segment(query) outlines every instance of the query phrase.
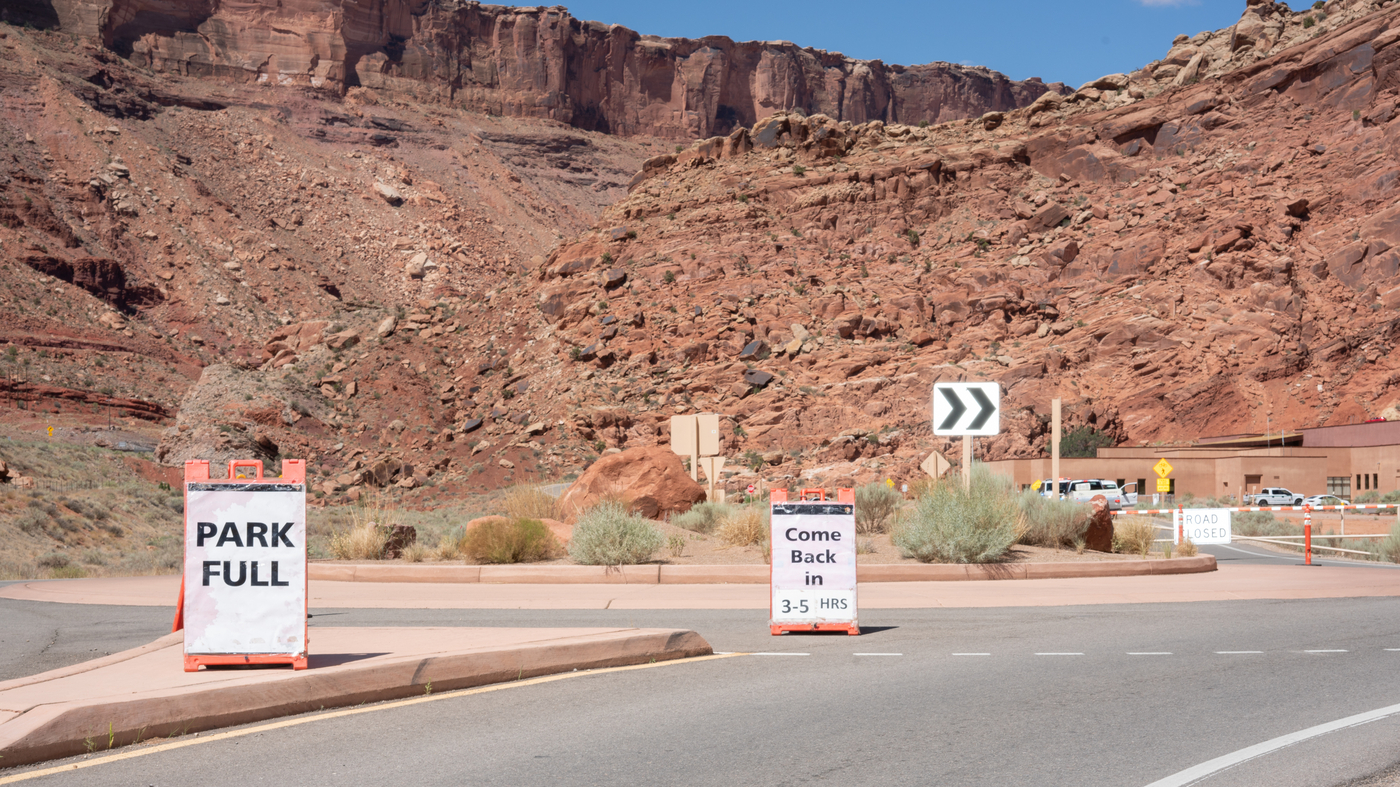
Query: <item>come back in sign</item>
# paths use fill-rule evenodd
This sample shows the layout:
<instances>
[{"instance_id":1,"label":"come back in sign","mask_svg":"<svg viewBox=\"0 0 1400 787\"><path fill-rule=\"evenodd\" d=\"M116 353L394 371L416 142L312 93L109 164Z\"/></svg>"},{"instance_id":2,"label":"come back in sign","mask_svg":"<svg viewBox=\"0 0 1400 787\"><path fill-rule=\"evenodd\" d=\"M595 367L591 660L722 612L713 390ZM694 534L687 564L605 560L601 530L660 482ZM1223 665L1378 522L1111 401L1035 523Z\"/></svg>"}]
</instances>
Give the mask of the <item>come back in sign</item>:
<instances>
[{"instance_id":1,"label":"come back in sign","mask_svg":"<svg viewBox=\"0 0 1400 787\"><path fill-rule=\"evenodd\" d=\"M770 628L774 634L790 631L835 630L858 634L856 594L856 542L853 504L848 502L781 502L774 500L771 510L771 595Z\"/></svg>"},{"instance_id":2,"label":"come back in sign","mask_svg":"<svg viewBox=\"0 0 1400 787\"><path fill-rule=\"evenodd\" d=\"M286 483L287 479L256 479L247 481L187 481L183 618L186 657L255 655L284 657L280 663L304 663L307 648L306 493L305 483Z\"/></svg>"}]
</instances>

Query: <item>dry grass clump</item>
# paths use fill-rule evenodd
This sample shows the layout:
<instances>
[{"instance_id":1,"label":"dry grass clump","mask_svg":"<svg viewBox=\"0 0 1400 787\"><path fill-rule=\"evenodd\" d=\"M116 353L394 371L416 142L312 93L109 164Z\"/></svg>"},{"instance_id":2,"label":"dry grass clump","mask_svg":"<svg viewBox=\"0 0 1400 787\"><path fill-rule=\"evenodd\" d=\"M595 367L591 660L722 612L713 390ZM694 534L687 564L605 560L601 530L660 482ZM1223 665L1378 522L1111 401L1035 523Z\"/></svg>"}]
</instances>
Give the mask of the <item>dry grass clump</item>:
<instances>
[{"instance_id":1,"label":"dry grass clump","mask_svg":"<svg viewBox=\"0 0 1400 787\"><path fill-rule=\"evenodd\" d=\"M1193 557L1197 555L1199 551L1197 545L1188 538L1180 544L1176 546L1176 554L1180 557Z\"/></svg>"},{"instance_id":2,"label":"dry grass clump","mask_svg":"<svg viewBox=\"0 0 1400 787\"><path fill-rule=\"evenodd\" d=\"M627 504L617 499L605 499L580 513L569 544L569 555L578 563L588 565L612 565L635 564L650 560L655 552L663 546L664 536L645 518L629 510Z\"/></svg>"},{"instance_id":3,"label":"dry grass clump","mask_svg":"<svg viewBox=\"0 0 1400 787\"><path fill-rule=\"evenodd\" d=\"M351 510L351 526L347 529L332 532L327 547L334 558L344 560L380 560L384 558L391 529L382 526L390 521L392 513L381 494L370 494L363 497L358 505Z\"/></svg>"},{"instance_id":4,"label":"dry grass clump","mask_svg":"<svg viewBox=\"0 0 1400 787\"><path fill-rule=\"evenodd\" d=\"M423 562L433 551L421 542L416 542L409 544L403 548L400 558L406 562L415 563Z\"/></svg>"},{"instance_id":5,"label":"dry grass clump","mask_svg":"<svg viewBox=\"0 0 1400 787\"><path fill-rule=\"evenodd\" d=\"M336 560L383 560L390 531L372 523L367 523L344 530L333 532L330 537L328 547L331 554Z\"/></svg>"},{"instance_id":6,"label":"dry grass clump","mask_svg":"<svg viewBox=\"0 0 1400 787\"><path fill-rule=\"evenodd\" d=\"M731 512L718 526L715 531L717 537L724 543L731 546L748 546L762 543L767 539L769 527L765 510L754 507L740 507Z\"/></svg>"},{"instance_id":7,"label":"dry grass clump","mask_svg":"<svg viewBox=\"0 0 1400 787\"><path fill-rule=\"evenodd\" d=\"M1021 494L1018 502L1025 517L1026 530L1018 541L1023 544L1054 548L1074 547L1082 541L1088 526L1091 510L1088 505L1067 499L1059 500L1045 497L1035 491L1028 491Z\"/></svg>"},{"instance_id":8,"label":"dry grass clump","mask_svg":"<svg viewBox=\"0 0 1400 787\"><path fill-rule=\"evenodd\" d=\"M557 499L537 487L518 485L507 489L500 504L506 518L517 519L532 519L537 520L557 518Z\"/></svg>"},{"instance_id":9,"label":"dry grass clump","mask_svg":"<svg viewBox=\"0 0 1400 787\"><path fill-rule=\"evenodd\" d=\"M1152 547L1156 532L1151 518L1139 516L1120 516L1114 520L1113 551L1124 554L1136 554L1146 558ZM1179 549L1185 545L1177 545Z\"/></svg>"},{"instance_id":10,"label":"dry grass clump","mask_svg":"<svg viewBox=\"0 0 1400 787\"><path fill-rule=\"evenodd\" d=\"M961 478L941 479L917 500L913 510L897 520L892 533L892 543L906 556L928 563L987 563L1002 560L1024 531L1024 516L1017 504L1017 494L1008 480L977 466L973 471L970 488L965 490Z\"/></svg>"},{"instance_id":11,"label":"dry grass clump","mask_svg":"<svg viewBox=\"0 0 1400 787\"><path fill-rule=\"evenodd\" d=\"M1378 551L1379 559L1385 560L1394 563L1400 563L1400 523L1393 525L1387 538L1381 541L1378 547Z\"/></svg>"},{"instance_id":12,"label":"dry grass clump","mask_svg":"<svg viewBox=\"0 0 1400 787\"><path fill-rule=\"evenodd\" d=\"M469 559L482 564L497 564L531 562L550 559L558 554L560 546L550 530L538 519L517 518L508 520L492 520L473 527L461 541L460 549Z\"/></svg>"},{"instance_id":13,"label":"dry grass clump","mask_svg":"<svg viewBox=\"0 0 1400 787\"><path fill-rule=\"evenodd\" d=\"M879 482L873 482L854 489L855 501L854 509L856 532L860 534L885 533L893 518L904 504L903 495L893 487Z\"/></svg>"}]
</instances>

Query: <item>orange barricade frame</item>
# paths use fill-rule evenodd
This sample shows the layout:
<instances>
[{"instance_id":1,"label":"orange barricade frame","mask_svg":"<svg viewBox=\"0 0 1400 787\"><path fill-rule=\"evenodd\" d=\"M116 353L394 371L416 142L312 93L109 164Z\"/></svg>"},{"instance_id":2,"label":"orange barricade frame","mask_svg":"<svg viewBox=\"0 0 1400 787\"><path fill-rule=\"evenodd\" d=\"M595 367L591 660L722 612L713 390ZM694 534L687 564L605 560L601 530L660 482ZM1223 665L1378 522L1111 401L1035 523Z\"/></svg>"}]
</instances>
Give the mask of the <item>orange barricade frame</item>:
<instances>
[{"instance_id":1,"label":"orange barricade frame","mask_svg":"<svg viewBox=\"0 0 1400 787\"><path fill-rule=\"evenodd\" d=\"M309 626L305 623L307 610L303 608L303 622L302 651L298 654L184 654L184 672L196 672L202 666L257 665L291 665L295 671L306 669L309 644ZM188 493L190 483L235 485L265 480L262 460L230 460L227 480L210 478L210 461L192 460L185 463L184 472L185 517L188 518ZM306 481L306 460L287 459L282 461L282 475L275 480L282 484L302 484L304 494ZM184 629L185 576L182 568L182 580L171 633ZM305 601L309 604L309 572L303 571ZM188 519L184 522L185 532L185 548L188 549ZM306 543L301 546L305 555Z\"/></svg>"}]
</instances>

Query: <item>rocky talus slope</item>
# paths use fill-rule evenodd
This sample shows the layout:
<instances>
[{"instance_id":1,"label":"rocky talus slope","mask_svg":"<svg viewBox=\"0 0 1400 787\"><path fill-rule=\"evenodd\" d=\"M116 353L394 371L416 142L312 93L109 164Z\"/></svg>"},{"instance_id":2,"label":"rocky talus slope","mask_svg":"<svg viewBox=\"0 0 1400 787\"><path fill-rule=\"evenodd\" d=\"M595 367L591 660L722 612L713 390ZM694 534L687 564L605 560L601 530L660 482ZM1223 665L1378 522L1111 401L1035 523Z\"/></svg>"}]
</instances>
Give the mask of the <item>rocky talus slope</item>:
<instances>
[{"instance_id":1,"label":"rocky talus slope","mask_svg":"<svg viewBox=\"0 0 1400 787\"><path fill-rule=\"evenodd\" d=\"M163 459L308 456L319 492L328 498L394 484L422 502L513 480L557 478L616 448L666 443L669 416L705 410L725 414L725 450L742 472L847 484L885 476L912 479L928 450L948 447L929 433L929 386L937 379L996 379L1004 385L1004 435L978 444L987 458L1039 455L1046 447L1050 398L1065 397L1070 426L1091 425L1124 442L1175 441L1201 435L1397 416L1400 206L1396 111L1400 10L1363 0L1334 0L1318 12L1252 2L1235 27L1176 41L1164 59L1013 110L928 126L844 119L812 110L763 115L689 146L577 130L577 119L490 118L395 83L334 89L189 73L59 32L0 27L0 153L6 160L0 184L0 338L5 397L79 416L113 403L129 417L170 425L157 454Z\"/></svg>"}]
</instances>

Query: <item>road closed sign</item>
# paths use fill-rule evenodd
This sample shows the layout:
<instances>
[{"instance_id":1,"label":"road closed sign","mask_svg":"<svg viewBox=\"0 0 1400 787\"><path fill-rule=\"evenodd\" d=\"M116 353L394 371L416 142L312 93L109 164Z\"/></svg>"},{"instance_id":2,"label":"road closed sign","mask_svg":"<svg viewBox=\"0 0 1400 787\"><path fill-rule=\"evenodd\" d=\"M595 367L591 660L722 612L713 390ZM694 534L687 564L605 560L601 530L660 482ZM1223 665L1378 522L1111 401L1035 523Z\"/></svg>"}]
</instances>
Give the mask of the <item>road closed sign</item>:
<instances>
[{"instance_id":1,"label":"road closed sign","mask_svg":"<svg viewBox=\"0 0 1400 787\"><path fill-rule=\"evenodd\" d=\"M203 466L204 480L187 467L183 615L187 671L202 664L257 663L290 663L297 667L304 667L307 649L307 592L306 491L303 470L298 478L261 478L261 467L253 478L241 479L231 471L229 480L208 480L207 463L190 463Z\"/></svg>"},{"instance_id":2,"label":"road closed sign","mask_svg":"<svg viewBox=\"0 0 1400 787\"><path fill-rule=\"evenodd\" d=\"M856 586L856 544L854 504L850 502L778 502L772 502L770 626L773 632L811 630L843 630L858 634Z\"/></svg>"},{"instance_id":3,"label":"road closed sign","mask_svg":"<svg viewBox=\"0 0 1400 787\"><path fill-rule=\"evenodd\" d=\"M1220 544L1231 544L1231 510L1221 509L1189 509L1179 510L1173 514L1173 535L1174 543L1180 543L1183 537L1197 545Z\"/></svg>"}]
</instances>

